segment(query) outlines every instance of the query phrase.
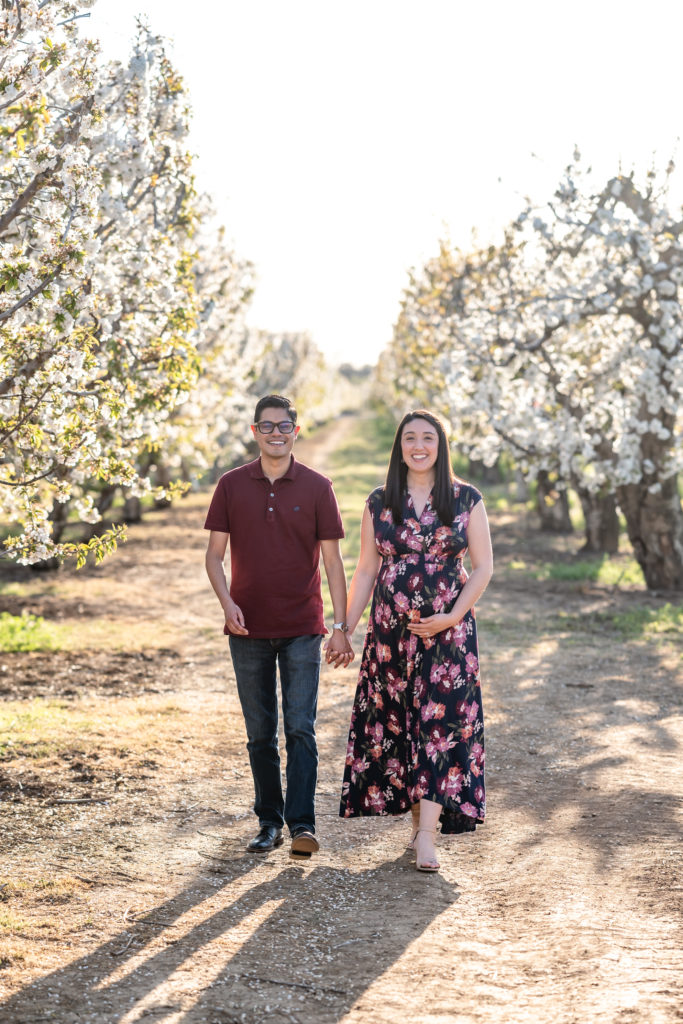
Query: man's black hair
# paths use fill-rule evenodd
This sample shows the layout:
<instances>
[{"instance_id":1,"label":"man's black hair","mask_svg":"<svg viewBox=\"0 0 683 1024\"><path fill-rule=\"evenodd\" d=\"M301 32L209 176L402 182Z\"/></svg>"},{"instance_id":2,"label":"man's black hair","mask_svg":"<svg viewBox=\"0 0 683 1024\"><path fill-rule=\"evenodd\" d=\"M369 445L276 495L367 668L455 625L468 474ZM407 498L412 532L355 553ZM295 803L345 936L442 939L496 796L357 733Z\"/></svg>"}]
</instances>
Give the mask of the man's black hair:
<instances>
[{"instance_id":1,"label":"man's black hair","mask_svg":"<svg viewBox=\"0 0 683 1024\"><path fill-rule=\"evenodd\" d=\"M272 394L261 398L256 405L253 422L257 425L261 413L264 408L273 407L285 409L292 423L296 424L297 420L297 412L291 401L282 395Z\"/></svg>"}]
</instances>

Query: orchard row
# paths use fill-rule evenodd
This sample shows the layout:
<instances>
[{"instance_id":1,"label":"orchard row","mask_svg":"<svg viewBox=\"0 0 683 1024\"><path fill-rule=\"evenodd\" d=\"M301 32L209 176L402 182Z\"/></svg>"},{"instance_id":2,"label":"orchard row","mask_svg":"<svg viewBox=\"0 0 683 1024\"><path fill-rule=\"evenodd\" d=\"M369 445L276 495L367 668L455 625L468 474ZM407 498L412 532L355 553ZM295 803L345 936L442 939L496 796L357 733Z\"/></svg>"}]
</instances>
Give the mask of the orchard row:
<instances>
[{"instance_id":1,"label":"orchard row","mask_svg":"<svg viewBox=\"0 0 683 1024\"><path fill-rule=\"evenodd\" d=\"M306 335L276 336L244 326L252 285L252 266L229 248L215 222L210 199L197 193L188 142L189 96L160 39L141 28L129 64L102 61L97 44L84 36L82 16L93 0L15 0L0 7L0 519L12 527L5 554L27 564L74 556L81 564L92 550L98 559L115 546L119 530L97 526L117 491L133 502L148 494L166 499L207 469L219 453L224 463L241 453L257 389L294 388L309 422L324 404L327 414L353 400L351 382L332 373ZM86 539L64 542L65 527L77 522Z\"/></svg>"},{"instance_id":2,"label":"orchard row","mask_svg":"<svg viewBox=\"0 0 683 1024\"><path fill-rule=\"evenodd\" d=\"M681 430L683 423L683 215L668 206L669 167L665 175L650 173L642 186L632 176L617 175L596 190L577 153L553 197L539 209L526 205L499 245L463 254L447 244L409 281L391 345L380 362L381 389L395 408L404 408L407 395L417 404L437 408L450 422L457 445L473 458L491 466L504 453L526 477L577 489L585 512L588 547L613 546L617 507L623 514L633 549L649 588L683 589L683 518L678 483L683 461Z\"/></svg>"}]
</instances>

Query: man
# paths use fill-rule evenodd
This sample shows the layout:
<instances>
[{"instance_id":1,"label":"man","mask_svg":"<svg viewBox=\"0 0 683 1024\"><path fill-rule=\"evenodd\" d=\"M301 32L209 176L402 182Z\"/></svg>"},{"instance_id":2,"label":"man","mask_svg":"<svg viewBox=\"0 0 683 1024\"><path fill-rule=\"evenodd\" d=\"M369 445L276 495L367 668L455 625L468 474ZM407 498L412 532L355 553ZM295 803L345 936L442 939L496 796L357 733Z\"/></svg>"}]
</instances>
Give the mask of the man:
<instances>
[{"instance_id":1,"label":"man","mask_svg":"<svg viewBox=\"0 0 683 1024\"><path fill-rule=\"evenodd\" d=\"M345 633L346 581L339 543L344 534L337 502L329 479L294 460L292 451L299 429L296 410L284 396L268 395L258 401L251 429L261 454L258 460L223 474L216 487L204 528L211 530L206 558L207 573L222 606L246 729L255 793L254 809L261 827L246 849L263 853L281 845L284 822L290 830L292 857L309 857L320 847L315 836L314 803L318 760L315 727L322 636L325 632L319 563L321 552L334 610L333 633L326 645L327 662L336 666L349 664L354 654ZM277 670L279 666L287 757L286 794L283 800L278 740ZM222 561L230 541L231 581L227 583Z\"/></svg>"}]
</instances>

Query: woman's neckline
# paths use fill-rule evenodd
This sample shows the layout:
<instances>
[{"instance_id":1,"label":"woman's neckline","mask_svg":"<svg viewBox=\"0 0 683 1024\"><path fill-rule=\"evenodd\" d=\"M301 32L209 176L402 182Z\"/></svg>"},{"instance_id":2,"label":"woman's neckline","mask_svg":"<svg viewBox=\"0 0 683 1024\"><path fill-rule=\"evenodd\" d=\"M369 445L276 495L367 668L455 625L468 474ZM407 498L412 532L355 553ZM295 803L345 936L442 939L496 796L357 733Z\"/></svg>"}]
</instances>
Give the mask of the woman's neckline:
<instances>
[{"instance_id":1,"label":"woman's neckline","mask_svg":"<svg viewBox=\"0 0 683 1024\"><path fill-rule=\"evenodd\" d=\"M423 488L414 488L420 495L421 498L425 494L425 497L421 507L418 512L418 505L410 487L406 483L406 492L411 503L418 521L420 521L425 509L431 502L432 493L434 485L430 485L429 489Z\"/></svg>"}]
</instances>

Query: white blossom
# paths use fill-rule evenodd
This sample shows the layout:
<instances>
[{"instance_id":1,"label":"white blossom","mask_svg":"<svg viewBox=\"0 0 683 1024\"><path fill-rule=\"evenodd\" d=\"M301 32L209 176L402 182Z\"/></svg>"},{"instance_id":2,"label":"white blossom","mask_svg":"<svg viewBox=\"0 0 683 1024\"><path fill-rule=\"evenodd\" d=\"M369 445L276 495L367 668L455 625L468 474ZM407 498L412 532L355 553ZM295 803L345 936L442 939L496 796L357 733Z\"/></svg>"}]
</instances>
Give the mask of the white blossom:
<instances>
[{"instance_id":1,"label":"white blossom","mask_svg":"<svg viewBox=\"0 0 683 1024\"><path fill-rule=\"evenodd\" d=\"M464 255L443 244L440 253L410 277L391 347L380 360L380 387L399 412L417 402L437 408L451 423L455 442L473 458L490 460L505 451L531 476L540 468L553 471L561 483L601 492L642 485L654 495L683 468L683 312L680 289L683 285L683 221L679 211L668 211L665 191L639 191L632 177L619 177L598 190L573 166L570 182L565 182L546 209L534 214L528 206L509 228L501 245Z\"/></svg>"}]
</instances>

